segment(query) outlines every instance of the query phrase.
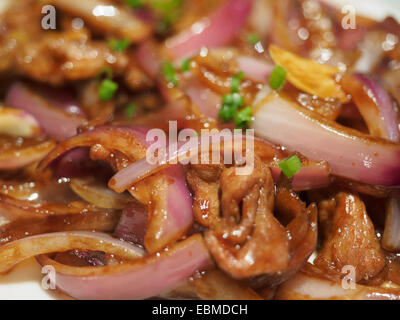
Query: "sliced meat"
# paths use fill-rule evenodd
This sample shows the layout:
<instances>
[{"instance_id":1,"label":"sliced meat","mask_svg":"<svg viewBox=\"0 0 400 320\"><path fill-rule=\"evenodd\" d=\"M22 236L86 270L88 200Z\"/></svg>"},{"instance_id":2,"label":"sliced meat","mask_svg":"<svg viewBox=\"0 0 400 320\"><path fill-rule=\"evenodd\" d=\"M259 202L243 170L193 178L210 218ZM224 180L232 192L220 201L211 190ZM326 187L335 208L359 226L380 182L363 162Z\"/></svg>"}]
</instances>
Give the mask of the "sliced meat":
<instances>
[{"instance_id":1,"label":"sliced meat","mask_svg":"<svg viewBox=\"0 0 400 320\"><path fill-rule=\"evenodd\" d=\"M385 266L385 257L375 232L374 227L366 211L366 207L356 194L340 193L334 198L324 201L320 205L320 219L324 240L321 251L315 261L315 265L329 273L337 274L341 274L342 268L346 266L353 266L356 270L356 282L368 280L379 274Z\"/></svg>"},{"instance_id":2,"label":"sliced meat","mask_svg":"<svg viewBox=\"0 0 400 320\"><path fill-rule=\"evenodd\" d=\"M205 238L209 248L220 268L233 278L243 280L255 289L267 289L284 281L299 269L305 263L316 247L317 239L317 208L314 204L307 208L295 193L284 188L278 188L275 196L275 186L272 179L270 170L262 159L256 158L253 174L245 176L237 175L234 167L196 165L191 167L187 174L187 180L194 193L194 208L195 219L197 223L209 229L205 233Z\"/></svg>"}]
</instances>

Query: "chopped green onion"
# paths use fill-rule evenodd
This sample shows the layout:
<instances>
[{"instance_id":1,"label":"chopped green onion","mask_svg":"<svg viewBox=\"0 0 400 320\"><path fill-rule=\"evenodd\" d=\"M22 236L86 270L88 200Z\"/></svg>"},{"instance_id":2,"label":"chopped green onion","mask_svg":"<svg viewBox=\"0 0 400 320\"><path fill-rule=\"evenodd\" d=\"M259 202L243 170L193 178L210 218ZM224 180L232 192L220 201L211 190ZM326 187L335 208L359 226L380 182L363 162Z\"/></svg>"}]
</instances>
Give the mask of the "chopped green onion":
<instances>
[{"instance_id":1,"label":"chopped green onion","mask_svg":"<svg viewBox=\"0 0 400 320\"><path fill-rule=\"evenodd\" d=\"M238 93L231 93L233 94L228 94L223 96L223 99L222 106L219 113L219 118L223 119L225 121L229 121L233 120L236 114L238 109L239 109L243 106L244 102L244 100L242 96Z\"/></svg>"},{"instance_id":2,"label":"chopped green onion","mask_svg":"<svg viewBox=\"0 0 400 320\"><path fill-rule=\"evenodd\" d=\"M300 160L297 155L288 158L280 162L279 165L284 175L289 179L293 178L300 170L302 165Z\"/></svg>"},{"instance_id":3,"label":"chopped green onion","mask_svg":"<svg viewBox=\"0 0 400 320\"><path fill-rule=\"evenodd\" d=\"M127 118L132 119L134 116L135 112L137 108L137 105L133 103L130 103L126 108L125 110Z\"/></svg>"},{"instance_id":4,"label":"chopped green onion","mask_svg":"<svg viewBox=\"0 0 400 320\"><path fill-rule=\"evenodd\" d=\"M283 67L279 66L275 66L270 78L270 87L275 90L280 90L284 85L286 81L286 76L287 72L286 71Z\"/></svg>"},{"instance_id":5,"label":"chopped green onion","mask_svg":"<svg viewBox=\"0 0 400 320\"><path fill-rule=\"evenodd\" d=\"M244 99L243 96L242 96L238 93L233 93L232 95L231 93L232 104L238 107L239 108L241 108L242 107L244 103Z\"/></svg>"},{"instance_id":6,"label":"chopped green onion","mask_svg":"<svg viewBox=\"0 0 400 320\"><path fill-rule=\"evenodd\" d=\"M236 128L241 129L247 129L253 120L252 115L252 109L251 107L247 107L237 113L234 121L235 123Z\"/></svg>"},{"instance_id":7,"label":"chopped green onion","mask_svg":"<svg viewBox=\"0 0 400 320\"><path fill-rule=\"evenodd\" d=\"M257 34L253 33L247 35L247 42L252 45L256 45L260 40L260 38Z\"/></svg>"},{"instance_id":8,"label":"chopped green onion","mask_svg":"<svg viewBox=\"0 0 400 320\"><path fill-rule=\"evenodd\" d=\"M231 85L231 89L232 93L236 93L239 92L240 84L243 79L244 79L245 75L242 71L241 71L232 78Z\"/></svg>"},{"instance_id":9,"label":"chopped green onion","mask_svg":"<svg viewBox=\"0 0 400 320\"><path fill-rule=\"evenodd\" d=\"M123 52L129 47L131 43L130 40L111 40L108 42L108 46L112 49L117 52Z\"/></svg>"},{"instance_id":10,"label":"chopped green onion","mask_svg":"<svg viewBox=\"0 0 400 320\"><path fill-rule=\"evenodd\" d=\"M239 108L243 106L244 102L244 100L242 96L238 93L231 93L233 94L228 94L223 96L223 105L233 105Z\"/></svg>"},{"instance_id":11,"label":"chopped green onion","mask_svg":"<svg viewBox=\"0 0 400 320\"><path fill-rule=\"evenodd\" d=\"M190 70L190 64L191 60L188 58L186 59L184 59L181 64L181 70L182 72L186 72Z\"/></svg>"},{"instance_id":12,"label":"chopped green onion","mask_svg":"<svg viewBox=\"0 0 400 320\"><path fill-rule=\"evenodd\" d=\"M138 8L142 6L143 4L142 0L126 0L126 5L134 8Z\"/></svg>"},{"instance_id":13,"label":"chopped green onion","mask_svg":"<svg viewBox=\"0 0 400 320\"><path fill-rule=\"evenodd\" d=\"M218 117L222 119L226 122L230 121L234 118L238 108L232 105L223 105L220 110L218 116Z\"/></svg>"},{"instance_id":14,"label":"chopped green onion","mask_svg":"<svg viewBox=\"0 0 400 320\"><path fill-rule=\"evenodd\" d=\"M115 93L118 89L118 84L110 79L104 79L101 83L98 90L99 96L99 98L103 101L107 101L111 100Z\"/></svg>"},{"instance_id":15,"label":"chopped green onion","mask_svg":"<svg viewBox=\"0 0 400 320\"><path fill-rule=\"evenodd\" d=\"M170 62L165 62L162 67L162 71L166 80L170 83L175 87L178 85L178 81L175 69L172 63Z\"/></svg>"}]
</instances>

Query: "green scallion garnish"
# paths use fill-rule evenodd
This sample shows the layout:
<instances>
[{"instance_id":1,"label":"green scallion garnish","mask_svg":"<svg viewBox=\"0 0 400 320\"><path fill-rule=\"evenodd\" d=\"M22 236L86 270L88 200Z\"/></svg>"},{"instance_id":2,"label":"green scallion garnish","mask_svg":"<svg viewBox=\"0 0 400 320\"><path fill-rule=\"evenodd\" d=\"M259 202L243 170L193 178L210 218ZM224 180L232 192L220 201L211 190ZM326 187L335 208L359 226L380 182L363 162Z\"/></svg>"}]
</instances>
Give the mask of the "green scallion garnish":
<instances>
[{"instance_id":1,"label":"green scallion garnish","mask_svg":"<svg viewBox=\"0 0 400 320\"><path fill-rule=\"evenodd\" d=\"M244 72L241 71L233 77L232 76L231 85L231 89L232 93L236 93L239 92L240 86L241 81L243 80L245 76Z\"/></svg>"},{"instance_id":2,"label":"green scallion garnish","mask_svg":"<svg viewBox=\"0 0 400 320\"><path fill-rule=\"evenodd\" d=\"M270 87L275 90L280 90L285 85L287 72L286 71L283 67L279 66L275 66L275 68L274 68L270 78Z\"/></svg>"},{"instance_id":3,"label":"green scallion garnish","mask_svg":"<svg viewBox=\"0 0 400 320\"><path fill-rule=\"evenodd\" d=\"M100 84L98 91L99 95L99 98L103 101L108 101L112 99L115 93L118 89L118 84L110 79L106 78L108 79L104 79Z\"/></svg>"},{"instance_id":4,"label":"green scallion garnish","mask_svg":"<svg viewBox=\"0 0 400 320\"><path fill-rule=\"evenodd\" d=\"M131 43L130 40L111 40L109 41L108 42L108 46L113 50L116 52L123 52L129 47Z\"/></svg>"},{"instance_id":5,"label":"green scallion garnish","mask_svg":"<svg viewBox=\"0 0 400 320\"><path fill-rule=\"evenodd\" d=\"M143 3L143 1L141 0L126 0L125 3L126 5L131 7L133 8L137 8L142 7Z\"/></svg>"},{"instance_id":6,"label":"green scallion garnish","mask_svg":"<svg viewBox=\"0 0 400 320\"><path fill-rule=\"evenodd\" d=\"M300 171L302 164L300 160L297 155L294 155L284 160L279 163L279 167L281 168L283 174L289 179L293 178L296 174Z\"/></svg>"},{"instance_id":7,"label":"green scallion garnish","mask_svg":"<svg viewBox=\"0 0 400 320\"><path fill-rule=\"evenodd\" d=\"M233 119L234 118L237 111L237 108L231 105L223 105L220 110L218 116L218 117L226 122L227 122Z\"/></svg>"},{"instance_id":8,"label":"green scallion garnish","mask_svg":"<svg viewBox=\"0 0 400 320\"><path fill-rule=\"evenodd\" d=\"M220 118L227 122L233 120L238 110L243 106L244 102L244 100L242 96L238 93L231 93L233 94L228 94L223 97L222 107L221 108L219 112L219 118Z\"/></svg>"},{"instance_id":9,"label":"green scallion garnish","mask_svg":"<svg viewBox=\"0 0 400 320\"><path fill-rule=\"evenodd\" d=\"M162 72L166 80L175 87L178 86L178 81L175 69L172 63L170 62L165 62L162 66Z\"/></svg>"},{"instance_id":10,"label":"green scallion garnish","mask_svg":"<svg viewBox=\"0 0 400 320\"><path fill-rule=\"evenodd\" d=\"M251 45L255 45L260 41L260 37L256 34L254 33L252 33L247 35L247 42Z\"/></svg>"},{"instance_id":11,"label":"green scallion garnish","mask_svg":"<svg viewBox=\"0 0 400 320\"><path fill-rule=\"evenodd\" d=\"M251 107L247 107L237 113L234 121L236 128L241 129L247 129L253 120L252 115L252 109Z\"/></svg>"},{"instance_id":12,"label":"green scallion garnish","mask_svg":"<svg viewBox=\"0 0 400 320\"><path fill-rule=\"evenodd\" d=\"M126 108L125 110L127 118L130 119L132 119L134 117L137 107L137 105L133 103L130 103Z\"/></svg>"},{"instance_id":13,"label":"green scallion garnish","mask_svg":"<svg viewBox=\"0 0 400 320\"><path fill-rule=\"evenodd\" d=\"M190 64L191 60L188 58L186 59L184 59L181 64L181 70L182 72L186 72L190 70Z\"/></svg>"}]
</instances>

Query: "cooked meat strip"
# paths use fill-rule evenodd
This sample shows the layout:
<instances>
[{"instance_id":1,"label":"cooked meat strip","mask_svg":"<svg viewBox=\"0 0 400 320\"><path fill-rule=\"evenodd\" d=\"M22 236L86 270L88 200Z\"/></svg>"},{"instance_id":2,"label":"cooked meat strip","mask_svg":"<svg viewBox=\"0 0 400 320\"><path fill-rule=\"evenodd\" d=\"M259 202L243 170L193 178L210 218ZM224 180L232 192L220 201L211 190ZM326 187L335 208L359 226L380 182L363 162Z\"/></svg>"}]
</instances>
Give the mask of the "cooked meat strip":
<instances>
[{"instance_id":1,"label":"cooked meat strip","mask_svg":"<svg viewBox=\"0 0 400 320\"><path fill-rule=\"evenodd\" d=\"M194 192L194 212L196 223L209 228L205 233L207 244L219 267L235 279L245 279L255 290L278 284L285 280L302 266L315 249L317 241L317 209L314 204L307 208L295 193L283 188L278 188L275 202L275 188L270 171L266 164L257 157L252 175L242 176L235 174L236 167L224 167L220 165L193 165L187 174L188 182Z\"/></svg>"},{"instance_id":2,"label":"cooked meat strip","mask_svg":"<svg viewBox=\"0 0 400 320\"><path fill-rule=\"evenodd\" d=\"M374 227L367 213L365 205L356 194L339 193L334 198L324 201L320 204L320 220L324 241L320 253L315 261L315 265L329 273L341 274L342 268L349 265L354 266L356 270L356 281L368 280L379 274L385 266L385 257L375 232Z\"/></svg>"}]
</instances>

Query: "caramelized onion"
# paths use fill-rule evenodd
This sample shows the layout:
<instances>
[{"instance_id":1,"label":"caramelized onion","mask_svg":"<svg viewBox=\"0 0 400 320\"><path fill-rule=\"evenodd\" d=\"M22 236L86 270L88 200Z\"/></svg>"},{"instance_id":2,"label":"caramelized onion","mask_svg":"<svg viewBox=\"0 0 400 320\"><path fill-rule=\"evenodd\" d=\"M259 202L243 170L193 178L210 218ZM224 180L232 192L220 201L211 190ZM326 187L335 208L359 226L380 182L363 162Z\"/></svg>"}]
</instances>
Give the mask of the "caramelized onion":
<instances>
[{"instance_id":1,"label":"caramelized onion","mask_svg":"<svg viewBox=\"0 0 400 320\"><path fill-rule=\"evenodd\" d=\"M190 227L193 221L191 196L185 181L183 167L170 168L129 190L134 197L150 208L149 221L145 242L146 249L150 252L157 252L173 241L180 239ZM67 140L60 144L45 158L38 169L43 170L58 157L70 149L85 146L92 146L92 150L97 149L103 150L98 159L102 159L112 163L114 169L120 170L126 165L139 159L146 161L146 129L122 127L100 127L91 131L83 133ZM124 156L119 159L113 151L118 152ZM119 192L114 188L110 188Z\"/></svg>"},{"instance_id":2,"label":"caramelized onion","mask_svg":"<svg viewBox=\"0 0 400 320\"><path fill-rule=\"evenodd\" d=\"M274 143L284 146L291 151L297 151L311 160L324 160L328 162L333 174L365 183L387 186L395 186L400 185L400 146L382 139L374 138L344 127L332 121L323 118L317 114L296 105L276 94L272 94L255 106L255 119L252 125L258 135Z\"/></svg>"},{"instance_id":3,"label":"caramelized onion","mask_svg":"<svg viewBox=\"0 0 400 320\"><path fill-rule=\"evenodd\" d=\"M109 187L118 192L122 192L126 190L137 182L168 167L177 160L181 161L190 158L188 154L192 155L197 153L201 154L203 151L200 144L192 143L193 144L183 146L176 144L172 150L176 148L177 152L167 156L165 162L159 162L155 164L151 164L145 159L139 160L126 168L119 171L109 182ZM293 181L293 187L296 191L307 190L314 188L320 188L330 184L330 169L326 162L322 161L323 162L304 161L303 165L300 171L295 177ZM287 153L261 139L248 136L246 137L254 142L254 150L257 155L270 164L271 169L274 179L278 181L281 171L277 164L279 160L287 157ZM215 143L211 143L210 150L214 148L221 148L217 150L223 150L219 142ZM219 134L211 135L212 141L218 140ZM208 148L204 151L208 152Z\"/></svg>"},{"instance_id":4,"label":"caramelized onion","mask_svg":"<svg viewBox=\"0 0 400 320\"><path fill-rule=\"evenodd\" d=\"M16 199L6 195L2 194L0 196L0 215L12 221L16 220L39 219L45 218L49 216L72 214L77 214L77 215L92 211L97 211L95 207L86 203L80 202L71 202L67 204L56 203L36 201L22 200Z\"/></svg>"},{"instance_id":5,"label":"caramelized onion","mask_svg":"<svg viewBox=\"0 0 400 320\"><path fill-rule=\"evenodd\" d=\"M71 179L70 184L71 189L83 199L90 203L95 205L100 208L117 209L122 209L126 207L128 203L131 199L128 195L122 194L118 194L111 190L107 188L107 186L95 181L95 179L89 178L74 178L76 179Z\"/></svg>"},{"instance_id":6,"label":"caramelized onion","mask_svg":"<svg viewBox=\"0 0 400 320\"><path fill-rule=\"evenodd\" d=\"M0 244L3 245L7 243L31 236L47 233L69 231L86 231L111 232L115 229L121 216L119 211L113 211L111 212L88 212L83 214L61 215L50 216L44 219L36 220L17 221L5 224L0 227Z\"/></svg>"},{"instance_id":7,"label":"caramelized onion","mask_svg":"<svg viewBox=\"0 0 400 320\"><path fill-rule=\"evenodd\" d=\"M144 252L141 248L132 245L128 243L114 238L106 234L91 232L62 232L58 233L50 233L24 238L4 245L0 247L0 273L4 273L8 271L17 264L27 259L37 255L55 252L62 252L77 249L99 251L110 253L121 257L133 259L143 256Z\"/></svg>"},{"instance_id":8,"label":"caramelized onion","mask_svg":"<svg viewBox=\"0 0 400 320\"><path fill-rule=\"evenodd\" d=\"M4 150L0 155L0 170L11 170L21 168L38 161L42 160L55 146L55 142L51 140L42 142L39 141L35 144L30 144L21 148L17 148L9 150Z\"/></svg>"},{"instance_id":9,"label":"caramelized onion","mask_svg":"<svg viewBox=\"0 0 400 320\"><path fill-rule=\"evenodd\" d=\"M97 144L111 150L117 150L127 156L131 161L142 159L145 155L146 150L130 128L126 127L100 127L90 131L88 131L75 136L61 143L54 149L48 155L41 163L38 169L43 170L47 168L52 162L69 150L80 147L91 147Z\"/></svg>"},{"instance_id":10,"label":"caramelized onion","mask_svg":"<svg viewBox=\"0 0 400 320\"><path fill-rule=\"evenodd\" d=\"M300 272L292 278L280 286L274 299L293 300L400 300L400 290L381 287L372 287L360 285L356 285L354 289L345 289L341 283L335 283L320 276L312 275Z\"/></svg>"},{"instance_id":11,"label":"caramelized onion","mask_svg":"<svg viewBox=\"0 0 400 320\"><path fill-rule=\"evenodd\" d=\"M396 193L389 197L387 201L386 210L386 216L385 227L383 236L382 240L382 244L383 248L387 250L392 252L396 252L400 251L400 196Z\"/></svg>"},{"instance_id":12,"label":"caramelized onion","mask_svg":"<svg viewBox=\"0 0 400 320\"><path fill-rule=\"evenodd\" d=\"M143 299L153 297L170 290L174 289L196 273L212 267L212 262L203 239L200 235L195 235L172 246L167 250L119 265L102 267L72 267L60 264L44 256L39 257L39 261L44 265L53 265L57 272L57 288L75 298L88 300L103 299L111 300L116 299L122 300L135 299Z\"/></svg>"}]
</instances>

